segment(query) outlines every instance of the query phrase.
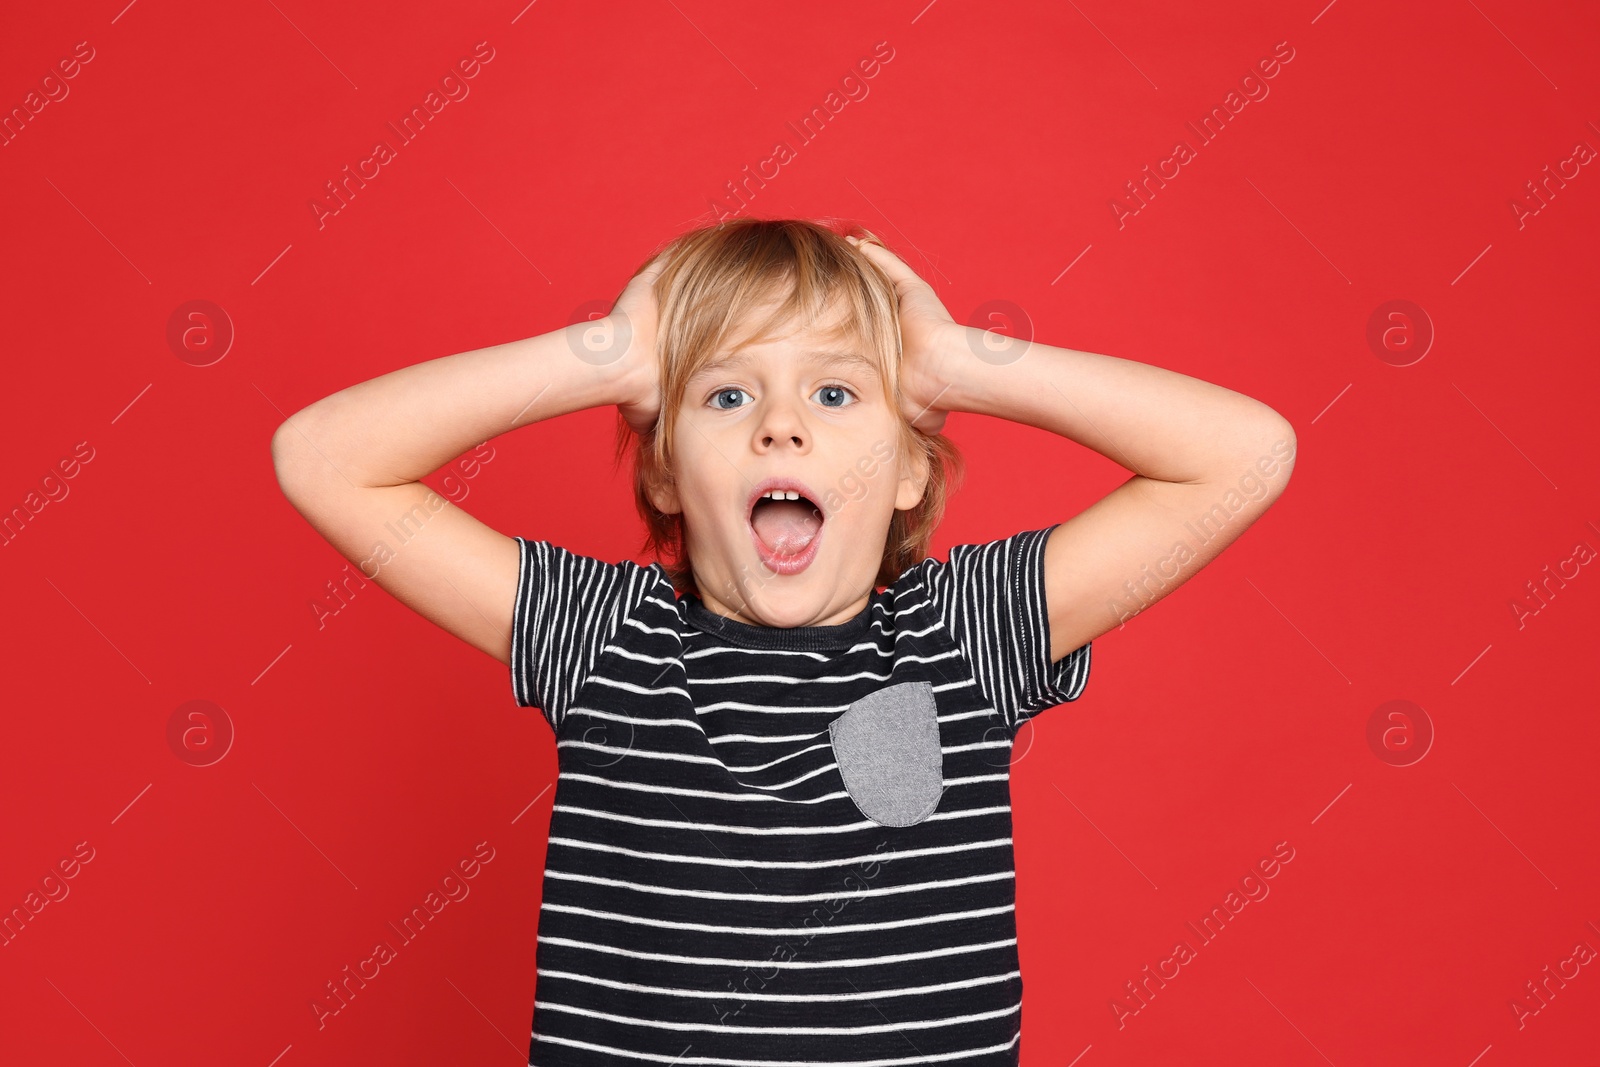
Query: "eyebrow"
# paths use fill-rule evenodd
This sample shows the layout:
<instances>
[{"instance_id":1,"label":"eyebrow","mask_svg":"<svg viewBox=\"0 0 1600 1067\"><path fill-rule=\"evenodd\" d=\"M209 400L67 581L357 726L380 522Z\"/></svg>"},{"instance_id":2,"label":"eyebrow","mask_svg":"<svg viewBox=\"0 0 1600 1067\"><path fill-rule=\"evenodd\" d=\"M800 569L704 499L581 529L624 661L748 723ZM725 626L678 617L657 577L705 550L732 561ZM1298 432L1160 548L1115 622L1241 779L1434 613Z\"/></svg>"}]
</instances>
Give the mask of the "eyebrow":
<instances>
[{"instance_id":1,"label":"eyebrow","mask_svg":"<svg viewBox=\"0 0 1600 1067\"><path fill-rule=\"evenodd\" d=\"M875 361L852 350L810 350L801 357L817 366L852 368L876 376L881 372ZM749 350L745 349L736 353L715 358L705 363L694 376L696 379L745 365L753 358Z\"/></svg>"}]
</instances>

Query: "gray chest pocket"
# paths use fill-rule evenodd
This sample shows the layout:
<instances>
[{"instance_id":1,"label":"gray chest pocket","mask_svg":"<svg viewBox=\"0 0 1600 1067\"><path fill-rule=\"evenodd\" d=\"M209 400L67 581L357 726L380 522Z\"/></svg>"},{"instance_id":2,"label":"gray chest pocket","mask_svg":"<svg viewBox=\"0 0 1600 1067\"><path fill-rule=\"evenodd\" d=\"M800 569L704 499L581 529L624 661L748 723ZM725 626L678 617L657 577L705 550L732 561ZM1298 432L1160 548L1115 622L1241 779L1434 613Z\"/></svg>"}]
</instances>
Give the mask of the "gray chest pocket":
<instances>
[{"instance_id":1,"label":"gray chest pocket","mask_svg":"<svg viewBox=\"0 0 1600 1067\"><path fill-rule=\"evenodd\" d=\"M943 793L943 762L935 696L928 681L902 683L886 687L855 702L829 725L830 741L847 792L862 813L878 824L899 827L920 823L935 810Z\"/></svg>"}]
</instances>

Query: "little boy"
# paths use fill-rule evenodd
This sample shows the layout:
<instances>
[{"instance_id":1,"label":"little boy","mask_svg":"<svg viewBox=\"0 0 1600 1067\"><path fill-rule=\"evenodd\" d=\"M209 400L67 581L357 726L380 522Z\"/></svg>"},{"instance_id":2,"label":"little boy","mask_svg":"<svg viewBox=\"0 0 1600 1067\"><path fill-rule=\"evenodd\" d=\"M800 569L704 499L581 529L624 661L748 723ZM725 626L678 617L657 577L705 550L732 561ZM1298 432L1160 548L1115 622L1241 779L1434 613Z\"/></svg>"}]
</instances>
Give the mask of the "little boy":
<instances>
[{"instance_id":1,"label":"little boy","mask_svg":"<svg viewBox=\"0 0 1600 1067\"><path fill-rule=\"evenodd\" d=\"M349 559L367 558L382 523L429 497L419 478L474 444L519 425L602 404L616 404L654 563L608 563L538 540L502 536L451 505L440 509L374 579L407 605L508 665L515 702L540 709L555 735L559 766L541 903L530 1065L1016 1064L1020 1053L1021 1009L1008 774L1012 740L1030 718L1085 691L1093 639L1173 590L1233 540L1281 494L1293 460L1293 430L1270 408L1234 392L1145 364L1014 340L955 324L928 285L878 242L807 221L740 219L683 235L640 269L603 322L412 366L336 393L292 416L273 438L274 459L288 499ZM954 546L943 563L926 554L961 457L940 429L957 409L1052 429L1139 472L1076 518L985 543ZM1277 480L1160 579L1186 519L1209 508L1278 441ZM1018 489L1048 494L1049 471L1030 471Z\"/></svg>"}]
</instances>

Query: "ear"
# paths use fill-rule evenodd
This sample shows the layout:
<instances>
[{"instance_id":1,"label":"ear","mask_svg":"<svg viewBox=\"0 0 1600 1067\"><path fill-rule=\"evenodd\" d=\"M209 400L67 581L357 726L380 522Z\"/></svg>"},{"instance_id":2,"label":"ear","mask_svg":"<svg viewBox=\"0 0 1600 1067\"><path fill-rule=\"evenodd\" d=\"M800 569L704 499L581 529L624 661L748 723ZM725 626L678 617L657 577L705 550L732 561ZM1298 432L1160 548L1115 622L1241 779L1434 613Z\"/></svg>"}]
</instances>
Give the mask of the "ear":
<instances>
[{"instance_id":1,"label":"ear","mask_svg":"<svg viewBox=\"0 0 1600 1067\"><path fill-rule=\"evenodd\" d=\"M900 463L900 476L895 503L895 510L907 511L915 507L922 501L931 472L931 467L927 455L919 448L912 448L909 453L902 456Z\"/></svg>"},{"instance_id":2,"label":"ear","mask_svg":"<svg viewBox=\"0 0 1600 1067\"><path fill-rule=\"evenodd\" d=\"M669 515L682 513L682 506L675 485L658 483L647 489L647 496L658 511Z\"/></svg>"}]
</instances>

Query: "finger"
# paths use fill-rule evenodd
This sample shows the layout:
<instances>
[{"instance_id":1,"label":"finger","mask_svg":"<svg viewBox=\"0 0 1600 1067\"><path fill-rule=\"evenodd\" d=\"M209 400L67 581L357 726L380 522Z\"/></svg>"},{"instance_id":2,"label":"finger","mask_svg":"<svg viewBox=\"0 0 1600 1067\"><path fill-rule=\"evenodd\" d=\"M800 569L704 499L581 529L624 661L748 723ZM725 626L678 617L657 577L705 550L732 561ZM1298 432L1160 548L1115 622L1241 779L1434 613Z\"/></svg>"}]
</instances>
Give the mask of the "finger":
<instances>
[{"instance_id":1,"label":"finger","mask_svg":"<svg viewBox=\"0 0 1600 1067\"><path fill-rule=\"evenodd\" d=\"M860 242L855 245L872 261L882 269L895 282L915 283L922 280L903 260L883 246L874 242Z\"/></svg>"},{"instance_id":2,"label":"finger","mask_svg":"<svg viewBox=\"0 0 1600 1067\"><path fill-rule=\"evenodd\" d=\"M669 253L664 250L655 256L639 271L640 275L652 279L661 273L666 264Z\"/></svg>"}]
</instances>

